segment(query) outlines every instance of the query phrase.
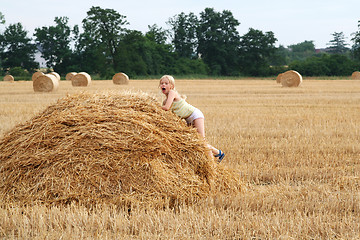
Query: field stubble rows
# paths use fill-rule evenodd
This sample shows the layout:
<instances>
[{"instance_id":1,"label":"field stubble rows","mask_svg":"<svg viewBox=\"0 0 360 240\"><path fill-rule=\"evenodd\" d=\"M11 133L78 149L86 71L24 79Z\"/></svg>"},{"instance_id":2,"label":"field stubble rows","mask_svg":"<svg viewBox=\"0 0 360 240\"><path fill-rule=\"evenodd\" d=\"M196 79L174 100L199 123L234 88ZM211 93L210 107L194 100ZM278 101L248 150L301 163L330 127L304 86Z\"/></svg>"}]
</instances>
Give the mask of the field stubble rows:
<instances>
[{"instance_id":1,"label":"field stubble rows","mask_svg":"<svg viewBox=\"0 0 360 240\"><path fill-rule=\"evenodd\" d=\"M193 206L184 206L174 211L170 209L159 211L155 210L135 209L130 216L124 210L111 206L101 206L91 210L77 206L47 208L42 206L24 207L10 205L0 208L0 236L7 238L31 238L35 239L70 238L111 238L146 239L150 238L167 239L232 239L236 238L287 239L323 239L327 238L352 239L360 238L360 128L360 81L342 80L305 80L300 88L283 88L271 80L177 80L177 90L182 94L187 95L188 101L205 112L207 140L227 153L226 157L221 164L235 170L245 185L244 191L235 195L224 195L208 198ZM70 82L62 81L56 93L33 93L31 82L0 82L0 137L16 125L29 119L66 94L84 91L114 91L127 89L142 90L158 96L160 102L161 97L156 80L132 80L129 85L115 85L110 81L93 81L91 86L86 88L73 88Z\"/></svg>"}]
</instances>

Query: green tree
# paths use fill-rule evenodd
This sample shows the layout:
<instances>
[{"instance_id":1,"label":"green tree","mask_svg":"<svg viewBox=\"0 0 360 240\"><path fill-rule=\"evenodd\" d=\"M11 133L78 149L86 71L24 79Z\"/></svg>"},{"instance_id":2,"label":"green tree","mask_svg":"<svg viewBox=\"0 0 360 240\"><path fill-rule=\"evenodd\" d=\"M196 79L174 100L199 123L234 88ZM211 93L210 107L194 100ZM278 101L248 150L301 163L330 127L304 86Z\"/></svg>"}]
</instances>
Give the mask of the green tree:
<instances>
[{"instance_id":1,"label":"green tree","mask_svg":"<svg viewBox=\"0 0 360 240\"><path fill-rule=\"evenodd\" d=\"M145 33L145 37L141 32L133 30L128 30L124 36L118 50L118 54L117 56L122 58L119 70L125 71L126 72L133 76L138 75L159 75L169 71L174 66L175 54L171 50L171 45L166 43L166 31L153 25L154 26L149 26L149 31Z\"/></svg>"},{"instance_id":2,"label":"green tree","mask_svg":"<svg viewBox=\"0 0 360 240\"><path fill-rule=\"evenodd\" d=\"M329 69L329 71L328 75L331 76L350 76L356 69L355 64L350 58L343 54L334 54L328 55L330 54L326 55L323 55L322 58L323 61Z\"/></svg>"},{"instance_id":3,"label":"green tree","mask_svg":"<svg viewBox=\"0 0 360 240\"><path fill-rule=\"evenodd\" d=\"M297 60L304 60L315 55L316 54L315 47L313 41L305 41L297 44L289 45L288 48L290 50L289 55L289 61L291 62Z\"/></svg>"},{"instance_id":4,"label":"green tree","mask_svg":"<svg viewBox=\"0 0 360 240\"><path fill-rule=\"evenodd\" d=\"M197 30L198 46L197 52L200 54L204 62L208 65L211 74L218 75L235 75L239 74L237 58L238 59L237 51L240 39L238 31L235 29L241 24L233 16L231 12L227 10L221 12L217 12L212 8L207 8L202 12L200 14L199 25Z\"/></svg>"},{"instance_id":5,"label":"green tree","mask_svg":"<svg viewBox=\"0 0 360 240\"><path fill-rule=\"evenodd\" d=\"M82 32L79 36L77 43L75 45L75 52L77 63L74 67L74 71L78 72L79 70L84 71L91 74L99 74L103 76L109 71L113 71L112 67L107 64L108 60L106 55L104 54L106 50L104 45L97 39L93 39L91 35L87 32Z\"/></svg>"},{"instance_id":6,"label":"green tree","mask_svg":"<svg viewBox=\"0 0 360 240\"><path fill-rule=\"evenodd\" d=\"M3 50L1 53L1 59L3 59L2 65L5 68L21 67L30 71L31 71L39 66L35 61L36 45L31 42L31 38L27 37L27 31L23 27L21 23L15 24L10 24L5 30L1 40L1 46Z\"/></svg>"},{"instance_id":7,"label":"green tree","mask_svg":"<svg viewBox=\"0 0 360 240\"><path fill-rule=\"evenodd\" d=\"M330 70L326 64L321 58L321 56L313 56L303 60L296 60L291 63L290 62L289 68L293 70L297 71L302 74L300 75L307 76L325 76L329 75L330 71Z\"/></svg>"},{"instance_id":8,"label":"green tree","mask_svg":"<svg viewBox=\"0 0 360 240\"><path fill-rule=\"evenodd\" d=\"M356 70L360 68L360 64L353 61L346 56L342 54L322 54L322 55L310 57L305 60L301 61L295 61L290 64L290 68L299 72L305 76L348 76L352 74Z\"/></svg>"},{"instance_id":9,"label":"green tree","mask_svg":"<svg viewBox=\"0 0 360 240\"><path fill-rule=\"evenodd\" d=\"M360 61L360 19L358 22L358 31L355 32L351 34L354 37L351 40L353 43L351 50L354 58Z\"/></svg>"},{"instance_id":10,"label":"green tree","mask_svg":"<svg viewBox=\"0 0 360 240\"><path fill-rule=\"evenodd\" d=\"M29 76L29 75L28 71L27 71L21 67L13 67L9 70L9 74L15 76L20 76L24 77L25 76Z\"/></svg>"},{"instance_id":11,"label":"green tree","mask_svg":"<svg viewBox=\"0 0 360 240\"><path fill-rule=\"evenodd\" d=\"M143 58L147 66L147 74L152 75L159 75L167 72L171 65L173 66L175 59L175 55L173 51L172 45L167 43L167 40L169 35L169 31L158 27L153 25L149 29L147 33L146 31L145 37L146 41L145 42L145 47L142 53Z\"/></svg>"},{"instance_id":12,"label":"green tree","mask_svg":"<svg viewBox=\"0 0 360 240\"><path fill-rule=\"evenodd\" d=\"M145 55L148 55L148 51L146 44L146 39L140 31L132 30L127 30L127 33L123 37L122 42L117 49L117 53L116 58L120 59L116 59L119 63L115 71L123 71L131 76L138 75L147 75L147 66L145 58Z\"/></svg>"},{"instance_id":13,"label":"green tree","mask_svg":"<svg viewBox=\"0 0 360 240\"><path fill-rule=\"evenodd\" d=\"M119 61L124 59L115 57L118 55L117 50L124 34L126 29L123 26L128 24L126 17L120 14L112 9L103 9L99 7L91 7L87 13L87 17L82 21L84 31L88 36L90 38L97 42L97 45L103 50L106 56L107 62L113 69L117 69L119 65Z\"/></svg>"},{"instance_id":14,"label":"green tree","mask_svg":"<svg viewBox=\"0 0 360 240\"><path fill-rule=\"evenodd\" d=\"M0 69L2 69L2 58L1 56L3 52L2 44L0 44ZM0 12L0 25L5 24L5 19L4 15ZM3 42L3 36L0 32L0 43Z\"/></svg>"},{"instance_id":15,"label":"green tree","mask_svg":"<svg viewBox=\"0 0 360 240\"><path fill-rule=\"evenodd\" d=\"M333 38L327 45L329 45L330 46L325 49L327 49L329 53L338 54L344 54L350 49L346 47L349 44L345 43L345 37L343 32L335 32L332 34Z\"/></svg>"},{"instance_id":16,"label":"green tree","mask_svg":"<svg viewBox=\"0 0 360 240\"><path fill-rule=\"evenodd\" d=\"M173 37L172 42L176 52L180 57L191 58L197 57L196 54L196 50L198 45L197 40L197 34L196 29L197 31L199 21L196 15L190 12L187 16L184 12L179 13L181 14L176 15L167 22L171 26L173 33Z\"/></svg>"},{"instance_id":17,"label":"green tree","mask_svg":"<svg viewBox=\"0 0 360 240\"><path fill-rule=\"evenodd\" d=\"M273 66L283 66L288 64L289 62L289 50L282 45L279 45L278 49L277 47L276 49L273 55L273 56L270 57L270 64Z\"/></svg>"},{"instance_id":18,"label":"green tree","mask_svg":"<svg viewBox=\"0 0 360 240\"><path fill-rule=\"evenodd\" d=\"M262 31L250 28L248 33L247 33L241 37L239 53L240 57L240 68L242 72L247 75L258 76L265 75L269 75L270 61L271 57L275 54L276 50L275 43L277 40L272 31L264 33Z\"/></svg>"},{"instance_id":19,"label":"green tree","mask_svg":"<svg viewBox=\"0 0 360 240\"><path fill-rule=\"evenodd\" d=\"M0 24L5 24L5 19L4 15L0 12Z\"/></svg>"},{"instance_id":20,"label":"green tree","mask_svg":"<svg viewBox=\"0 0 360 240\"><path fill-rule=\"evenodd\" d=\"M72 55L71 44L74 39L76 39L76 35L78 34L78 26L75 26L72 30L68 25L68 17L55 17L54 21L56 24L55 26L36 28L34 35L36 38L36 42L40 48L43 57L46 61L48 67L54 68L54 70L62 74L67 72L67 66L71 65L71 59Z\"/></svg>"},{"instance_id":21,"label":"green tree","mask_svg":"<svg viewBox=\"0 0 360 240\"><path fill-rule=\"evenodd\" d=\"M161 27L158 27L156 24L152 25L153 26L148 25L148 29L150 29L146 32L145 36L148 40L152 41L158 44L166 44L166 43L169 33L170 35L169 30L165 30Z\"/></svg>"}]
</instances>

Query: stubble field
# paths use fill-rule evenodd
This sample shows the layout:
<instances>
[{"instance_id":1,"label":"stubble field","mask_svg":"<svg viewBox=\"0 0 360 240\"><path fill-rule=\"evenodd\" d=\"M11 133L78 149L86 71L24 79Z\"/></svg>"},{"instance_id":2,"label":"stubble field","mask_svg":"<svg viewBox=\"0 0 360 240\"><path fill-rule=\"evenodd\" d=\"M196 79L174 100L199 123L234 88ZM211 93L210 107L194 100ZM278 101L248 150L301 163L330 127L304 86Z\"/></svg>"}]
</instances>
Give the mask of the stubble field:
<instances>
[{"instance_id":1,"label":"stubble field","mask_svg":"<svg viewBox=\"0 0 360 240\"><path fill-rule=\"evenodd\" d=\"M176 87L179 92L186 95L189 102L202 110L205 116L206 133L208 142L224 151L227 155L221 164L236 171L244 186L241 192L234 195L220 195L202 200L194 205L162 210L136 208L129 214L126 209L104 205L89 209L83 206L20 206L10 203L2 203L0 209L0 238L11 239L360 239L360 80L304 80L299 88L283 88L272 80L262 80L177 80ZM161 101L157 80L131 80L129 85L114 85L111 80L93 82L89 88L73 88L70 81L61 81L58 91L51 93L34 93L31 82L0 82L0 138L15 126L29 119L67 94L85 91L90 92L109 90L139 89L157 95Z\"/></svg>"}]
</instances>

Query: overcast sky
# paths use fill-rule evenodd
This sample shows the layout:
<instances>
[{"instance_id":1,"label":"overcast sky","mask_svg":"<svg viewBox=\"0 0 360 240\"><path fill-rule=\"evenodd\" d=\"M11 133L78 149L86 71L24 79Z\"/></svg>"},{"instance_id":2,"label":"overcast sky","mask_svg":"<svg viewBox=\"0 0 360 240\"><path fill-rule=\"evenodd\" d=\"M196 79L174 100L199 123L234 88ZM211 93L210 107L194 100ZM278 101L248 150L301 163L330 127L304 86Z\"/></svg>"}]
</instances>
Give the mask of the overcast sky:
<instances>
[{"instance_id":1,"label":"overcast sky","mask_svg":"<svg viewBox=\"0 0 360 240\"><path fill-rule=\"evenodd\" d=\"M0 9L6 20L5 26L0 27L1 32L10 24L20 22L29 33L31 38L35 28L55 25L54 18L65 16L69 18L69 23L71 27L77 24L81 27L83 19L87 16L86 12L93 6L113 9L125 17L130 24L127 28L145 33L148 29L148 25L155 24L165 29L171 28L165 23L173 16L182 12L186 14L191 12L198 16L208 6L218 12L229 9L240 23L238 30L241 35L247 33L250 27L264 32L272 31L277 39L276 46L280 44L286 47L290 45L312 40L317 48L326 48L334 32L343 32L347 43L351 46L351 33L358 31L358 20L360 20L360 0L303 0L299 1L285 0L198 0L128 0L124 1L118 0L0 0Z\"/></svg>"}]
</instances>

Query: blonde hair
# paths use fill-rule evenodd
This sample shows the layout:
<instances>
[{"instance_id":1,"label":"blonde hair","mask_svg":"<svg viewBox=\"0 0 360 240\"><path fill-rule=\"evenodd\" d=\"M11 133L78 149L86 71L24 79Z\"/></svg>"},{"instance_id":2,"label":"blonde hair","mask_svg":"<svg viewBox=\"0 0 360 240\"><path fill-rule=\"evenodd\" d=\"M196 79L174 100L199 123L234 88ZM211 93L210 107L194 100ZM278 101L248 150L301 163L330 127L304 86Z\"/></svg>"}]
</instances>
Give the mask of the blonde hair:
<instances>
[{"instance_id":1,"label":"blonde hair","mask_svg":"<svg viewBox=\"0 0 360 240\"><path fill-rule=\"evenodd\" d=\"M160 85L160 84L163 79L167 79L172 86L173 86L173 90L177 92L176 88L175 87L175 80L173 76L169 75L163 75L160 79L159 87ZM188 97L185 95L180 95L181 98L185 99Z\"/></svg>"},{"instance_id":2,"label":"blonde hair","mask_svg":"<svg viewBox=\"0 0 360 240\"><path fill-rule=\"evenodd\" d=\"M160 82L161 84L161 82L163 79L167 79L172 86L173 86L173 87L175 91L175 78L174 80L173 76L169 75L164 75L160 78ZM160 87L160 83L159 85Z\"/></svg>"}]
</instances>

